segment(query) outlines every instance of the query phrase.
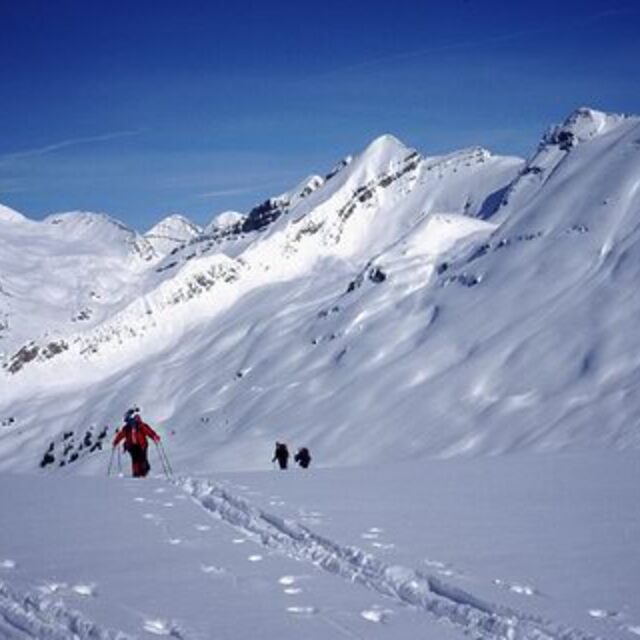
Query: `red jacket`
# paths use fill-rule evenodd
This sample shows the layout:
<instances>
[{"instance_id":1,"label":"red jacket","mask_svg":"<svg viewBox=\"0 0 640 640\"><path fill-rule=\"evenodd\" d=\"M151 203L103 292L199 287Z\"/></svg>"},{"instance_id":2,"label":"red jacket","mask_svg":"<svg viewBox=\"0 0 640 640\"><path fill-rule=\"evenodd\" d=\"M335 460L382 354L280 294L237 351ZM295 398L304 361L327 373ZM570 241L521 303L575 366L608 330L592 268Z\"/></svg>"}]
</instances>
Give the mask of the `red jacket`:
<instances>
[{"instance_id":1,"label":"red jacket","mask_svg":"<svg viewBox=\"0 0 640 640\"><path fill-rule=\"evenodd\" d=\"M115 446L124 439L126 449L133 445L137 445L145 449L148 447L147 438L151 438L154 442L160 442L160 437L150 426L143 422L139 416L136 416L133 422L123 425L117 433L113 441L113 446Z\"/></svg>"}]
</instances>

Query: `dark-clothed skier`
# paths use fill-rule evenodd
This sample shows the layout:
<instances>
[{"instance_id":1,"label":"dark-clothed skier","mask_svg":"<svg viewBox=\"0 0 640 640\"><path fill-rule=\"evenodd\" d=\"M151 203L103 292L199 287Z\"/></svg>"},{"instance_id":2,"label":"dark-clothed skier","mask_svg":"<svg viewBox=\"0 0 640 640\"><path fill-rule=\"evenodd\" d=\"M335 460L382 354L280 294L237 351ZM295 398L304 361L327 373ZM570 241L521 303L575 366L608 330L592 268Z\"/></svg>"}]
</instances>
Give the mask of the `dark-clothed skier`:
<instances>
[{"instance_id":1,"label":"dark-clothed skier","mask_svg":"<svg viewBox=\"0 0 640 640\"><path fill-rule=\"evenodd\" d=\"M132 473L133 477L144 477L148 474L150 467L147 454L148 446L148 442L147 438L151 438L156 443L160 441L160 436L148 425L142 421L137 409L131 409L126 412L124 419L125 424L119 429L113 441L114 448L124 439L124 449L131 455L132 465Z\"/></svg>"},{"instance_id":2,"label":"dark-clothed skier","mask_svg":"<svg viewBox=\"0 0 640 640\"><path fill-rule=\"evenodd\" d=\"M297 452L294 457L294 459L302 468L307 469L312 459L309 450L305 447L301 447Z\"/></svg>"},{"instance_id":3,"label":"dark-clothed skier","mask_svg":"<svg viewBox=\"0 0 640 640\"><path fill-rule=\"evenodd\" d=\"M281 470L287 469L289 456L290 455L286 444L284 443L276 442L275 446L275 450L272 462L277 461Z\"/></svg>"}]
</instances>

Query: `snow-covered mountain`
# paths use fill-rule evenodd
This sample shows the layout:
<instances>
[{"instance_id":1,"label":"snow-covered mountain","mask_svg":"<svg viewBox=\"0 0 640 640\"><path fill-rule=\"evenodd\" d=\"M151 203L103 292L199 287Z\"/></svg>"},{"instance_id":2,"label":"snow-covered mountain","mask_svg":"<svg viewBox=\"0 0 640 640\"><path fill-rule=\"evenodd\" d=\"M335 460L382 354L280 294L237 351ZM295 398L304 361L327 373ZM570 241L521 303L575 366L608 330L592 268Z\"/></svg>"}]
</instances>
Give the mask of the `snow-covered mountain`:
<instances>
[{"instance_id":1,"label":"snow-covered mountain","mask_svg":"<svg viewBox=\"0 0 640 640\"><path fill-rule=\"evenodd\" d=\"M636 284L640 263L640 119L581 109L545 134L529 160L496 156L478 147L439 156L424 156L391 136L380 137L359 154L340 163L323 178L313 175L288 192L269 199L245 214L225 213L202 230L182 218L170 217L142 237L107 218L90 214L59 215L38 223L0 212L0 350L4 355L0 426L0 467L30 468L39 464L45 444L70 431L117 424L125 407L138 403L149 421L169 435L175 461L192 469L266 467L274 439L308 444L320 465L332 466L427 455L449 456L512 451L639 446L640 436L632 420L640 408L640 343L635 326L640 307ZM81 464L89 471L99 464L87 456Z\"/></svg>"},{"instance_id":2,"label":"snow-covered mountain","mask_svg":"<svg viewBox=\"0 0 640 640\"><path fill-rule=\"evenodd\" d=\"M143 237L120 222L106 215L86 212L75 212L52 215L37 223L5 208L0 216L0 354L8 355L18 346L23 346L36 339L51 346L43 352L50 354L63 345L63 337L81 327L92 326L103 321L138 294L140 277L157 257L152 247Z\"/></svg>"},{"instance_id":3,"label":"snow-covered mountain","mask_svg":"<svg viewBox=\"0 0 640 640\"><path fill-rule=\"evenodd\" d=\"M144 234L145 239L151 244L158 255L163 256L169 253L176 248L181 246L198 237L202 234L202 228L193 223L183 216L177 214L173 214L166 217L154 226Z\"/></svg>"}]
</instances>

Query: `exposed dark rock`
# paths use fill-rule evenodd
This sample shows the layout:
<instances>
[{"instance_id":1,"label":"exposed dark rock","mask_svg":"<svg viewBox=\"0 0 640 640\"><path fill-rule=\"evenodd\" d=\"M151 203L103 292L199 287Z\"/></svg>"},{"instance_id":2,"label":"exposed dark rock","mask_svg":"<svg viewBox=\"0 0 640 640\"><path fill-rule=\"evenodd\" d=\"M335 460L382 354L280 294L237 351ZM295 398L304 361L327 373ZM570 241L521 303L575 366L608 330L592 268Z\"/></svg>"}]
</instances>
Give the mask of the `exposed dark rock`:
<instances>
[{"instance_id":1,"label":"exposed dark rock","mask_svg":"<svg viewBox=\"0 0 640 640\"><path fill-rule=\"evenodd\" d=\"M45 468L46 466L55 462L55 458L49 450L43 457L40 463L40 468Z\"/></svg>"},{"instance_id":2,"label":"exposed dark rock","mask_svg":"<svg viewBox=\"0 0 640 640\"><path fill-rule=\"evenodd\" d=\"M254 231L258 231L268 226L282 215L285 211L286 207L272 199L269 199L253 208L242 222L240 228L241 232L246 233Z\"/></svg>"},{"instance_id":3,"label":"exposed dark rock","mask_svg":"<svg viewBox=\"0 0 640 640\"><path fill-rule=\"evenodd\" d=\"M174 268L178 264L175 260L161 267L158 267L156 270L157 274L167 270ZM173 251L177 251L177 248L176 250Z\"/></svg>"},{"instance_id":4,"label":"exposed dark rock","mask_svg":"<svg viewBox=\"0 0 640 640\"><path fill-rule=\"evenodd\" d=\"M11 357L9 363L4 365L4 366L10 373L15 374L26 364L36 358L39 352L39 347L32 341L18 350L18 352Z\"/></svg>"},{"instance_id":5,"label":"exposed dark rock","mask_svg":"<svg viewBox=\"0 0 640 640\"><path fill-rule=\"evenodd\" d=\"M384 273L380 267L374 267L369 270L368 275L369 280L375 283L382 283L387 279L387 275Z\"/></svg>"}]
</instances>

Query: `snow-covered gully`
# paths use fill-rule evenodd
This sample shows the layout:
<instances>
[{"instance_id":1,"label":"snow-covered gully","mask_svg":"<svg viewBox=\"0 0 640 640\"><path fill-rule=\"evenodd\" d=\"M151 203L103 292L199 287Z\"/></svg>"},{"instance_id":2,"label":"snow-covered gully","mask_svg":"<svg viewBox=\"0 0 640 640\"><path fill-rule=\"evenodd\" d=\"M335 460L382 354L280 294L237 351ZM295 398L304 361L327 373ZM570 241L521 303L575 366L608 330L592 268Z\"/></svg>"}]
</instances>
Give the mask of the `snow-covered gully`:
<instances>
[{"instance_id":1,"label":"snow-covered gully","mask_svg":"<svg viewBox=\"0 0 640 640\"><path fill-rule=\"evenodd\" d=\"M132 637L122 632L103 628L78 612L66 607L60 600L34 594L20 595L0 580L0 637L7 640L47 639L52 640L132 640Z\"/></svg>"},{"instance_id":2,"label":"snow-covered gully","mask_svg":"<svg viewBox=\"0 0 640 640\"><path fill-rule=\"evenodd\" d=\"M399 603L416 607L441 621L458 627L471 637L486 640L595 640L595 636L567 626L558 625L542 618L484 601L465 591L434 577L406 567L386 564L373 555L353 546L345 546L319 535L298 522L273 515L232 494L221 486L211 482L187 477L176 480L176 484L190 495L196 502L210 513L242 531L266 547L280 552L298 560L310 562L319 567L352 582L360 584Z\"/></svg>"}]
</instances>

